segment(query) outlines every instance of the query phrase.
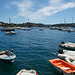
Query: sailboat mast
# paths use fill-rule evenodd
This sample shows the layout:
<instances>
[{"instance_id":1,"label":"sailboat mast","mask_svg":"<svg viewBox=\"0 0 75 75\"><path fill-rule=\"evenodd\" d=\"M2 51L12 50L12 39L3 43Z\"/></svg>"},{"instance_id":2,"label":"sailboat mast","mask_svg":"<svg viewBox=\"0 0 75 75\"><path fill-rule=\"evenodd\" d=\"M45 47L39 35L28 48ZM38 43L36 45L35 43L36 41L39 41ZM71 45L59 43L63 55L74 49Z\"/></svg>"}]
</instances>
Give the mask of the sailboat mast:
<instances>
[{"instance_id":1,"label":"sailboat mast","mask_svg":"<svg viewBox=\"0 0 75 75\"><path fill-rule=\"evenodd\" d=\"M64 24L66 24L66 19L64 17Z\"/></svg>"},{"instance_id":2,"label":"sailboat mast","mask_svg":"<svg viewBox=\"0 0 75 75\"><path fill-rule=\"evenodd\" d=\"M72 25L73 23L73 16L72 18Z\"/></svg>"},{"instance_id":3,"label":"sailboat mast","mask_svg":"<svg viewBox=\"0 0 75 75\"><path fill-rule=\"evenodd\" d=\"M9 18L9 25L11 22L11 18Z\"/></svg>"}]
</instances>

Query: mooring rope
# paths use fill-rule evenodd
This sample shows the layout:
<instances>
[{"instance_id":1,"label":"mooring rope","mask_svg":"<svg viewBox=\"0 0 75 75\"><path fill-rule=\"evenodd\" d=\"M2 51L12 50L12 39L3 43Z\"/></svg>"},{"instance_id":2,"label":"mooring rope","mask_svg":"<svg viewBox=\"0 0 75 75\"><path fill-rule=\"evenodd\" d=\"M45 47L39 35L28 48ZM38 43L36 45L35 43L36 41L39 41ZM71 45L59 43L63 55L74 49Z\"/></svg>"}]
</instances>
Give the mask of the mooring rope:
<instances>
[{"instance_id":1,"label":"mooring rope","mask_svg":"<svg viewBox=\"0 0 75 75\"><path fill-rule=\"evenodd\" d=\"M21 60L16 57L16 59L25 65L31 68L31 69L35 69L29 65L28 65Z\"/></svg>"},{"instance_id":2,"label":"mooring rope","mask_svg":"<svg viewBox=\"0 0 75 75\"><path fill-rule=\"evenodd\" d=\"M16 57L17 60L23 64L29 67L30 67L30 68L35 70L33 67L25 63L21 60ZM37 70L37 72L41 74L42 75L46 75L41 72Z\"/></svg>"}]
</instances>

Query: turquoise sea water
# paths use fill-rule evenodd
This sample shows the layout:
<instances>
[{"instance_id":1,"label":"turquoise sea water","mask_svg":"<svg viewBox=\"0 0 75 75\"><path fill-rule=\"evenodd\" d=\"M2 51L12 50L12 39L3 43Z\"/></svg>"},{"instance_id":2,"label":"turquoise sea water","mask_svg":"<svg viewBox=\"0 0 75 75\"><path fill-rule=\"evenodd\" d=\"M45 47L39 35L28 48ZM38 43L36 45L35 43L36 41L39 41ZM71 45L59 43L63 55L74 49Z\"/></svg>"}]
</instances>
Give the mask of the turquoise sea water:
<instances>
[{"instance_id":1,"label":"turquoise sea water","mask_svg":"<svg viewBox=\"0 0 75 75\"><path fill-rule=\"evenodd\" d=\"M51 30L48 28L44 29L44 31L39 31L40 28L34 28L30 31L18 30L19 29L14 30L16 31L16 34L14 35L5 35L5 32L0 31L0 50L6 50L4 49L11 51L11 49L14 49L14 52L19 60L15 59L14 63L12 65L5 63L4 63L0 61L0 75L16 75L18 71L19 72L22 69L32 69L26 65L28 65L32 66L35 69L39 75L60 75L60 74L57 70L52 67L48 60L51 59L57 58L58 50L63 48L58 47L60 46L59 45L62 41L69 42L67 41L75 43L75 32L72 32L70 33L57 30ZM53 53L56 53L55 57L54 55L53 57ZM41 73L38 72L39 70Z\"/></svg>"}]
</instances>

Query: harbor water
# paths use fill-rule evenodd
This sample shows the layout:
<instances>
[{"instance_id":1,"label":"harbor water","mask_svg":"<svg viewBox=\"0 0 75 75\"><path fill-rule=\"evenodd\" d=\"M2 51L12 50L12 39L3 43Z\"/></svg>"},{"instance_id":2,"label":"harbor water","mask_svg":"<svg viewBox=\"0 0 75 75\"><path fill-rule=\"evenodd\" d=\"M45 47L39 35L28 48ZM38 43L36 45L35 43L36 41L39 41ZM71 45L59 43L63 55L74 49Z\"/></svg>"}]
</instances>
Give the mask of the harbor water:
<instances>
[{"instance_id":1,"label":"harbor water","mask_svg":"<svg viewBox=\"0 0 75 75\"><path fill-rule=\"evenodd\" d=\"M63 49L65 48L60 48L59 45L62 41L67 42L71 42L75 43L75 32L67 32L56 30L50 30L49 28L45 28L43 31L39 31L40 28L32 28L31 31L27 31L16 29L15 30L16 34L12 35L5 35L5 32L2 32L0 28L0 50L7 50L11 51L12 48L13 50L13 51L17 58L15 59L14 63L10 64L0 61L0 75L16 75L21 69L25 69L29 70L33 68L35 70L36 70L39 75L60 75L60 73L54 68L52 66L49 62L48 60L58 58L57 56L58 52L59 49ZM53 53L55 53L55 56L53 56Z\"/></svg>"}]
</instances>

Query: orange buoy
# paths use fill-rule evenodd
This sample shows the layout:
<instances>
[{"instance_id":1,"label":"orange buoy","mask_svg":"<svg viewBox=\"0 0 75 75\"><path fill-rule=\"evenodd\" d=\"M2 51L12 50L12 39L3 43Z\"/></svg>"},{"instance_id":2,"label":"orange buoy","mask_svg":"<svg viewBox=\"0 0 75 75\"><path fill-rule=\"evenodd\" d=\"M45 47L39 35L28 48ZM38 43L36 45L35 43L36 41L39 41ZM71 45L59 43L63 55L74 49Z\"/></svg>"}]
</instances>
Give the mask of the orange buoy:
<instances>
[{"instance_id":1,"label":"orange buoy","mask_svg":"<svg viewBox=\"0 0 75 75\"><path fill-rule=\"evenodd\" d=\"M38 75L38 73L35 74Z\"/></svg>"},{"instance_id":2,"label":"orange buoy","mask_svg":"<svg viewBox=\"0 0 75 75\"><path fill-rule=\"evenodd\" d=\"M13 49L11 49L11 52L13 52Z\"/></svg>"}]
</instances>

